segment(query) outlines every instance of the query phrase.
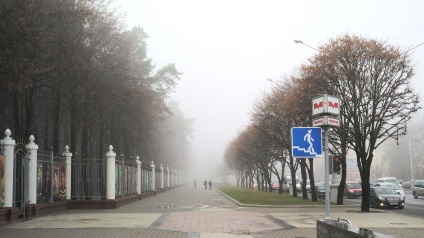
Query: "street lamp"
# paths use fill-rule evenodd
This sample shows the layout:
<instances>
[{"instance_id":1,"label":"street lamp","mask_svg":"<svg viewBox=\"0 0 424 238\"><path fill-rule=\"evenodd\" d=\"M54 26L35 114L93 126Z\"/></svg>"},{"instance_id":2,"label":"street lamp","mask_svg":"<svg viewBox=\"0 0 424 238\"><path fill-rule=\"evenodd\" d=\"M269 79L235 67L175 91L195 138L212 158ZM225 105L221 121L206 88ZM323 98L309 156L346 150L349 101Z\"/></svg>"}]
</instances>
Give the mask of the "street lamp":
<instances>
[{"instance_id":1,"label":"street lamp","mask_svg":"<svg viewBox=\"0 0 424 238\"><path fill-rule=\"evenodd\" d=\"M312 49L314 49L314 50L319 52L319 50L311 46L304 43L303 41L299 40L294 40L294 42L298 44L302 44Z\"/></svg>"},{"instance_id":2,"label":"street lamp","mask_svg":"<svg viewBox=\"0 0 424 238\"><path fill-rule=\"evenodd\" d=\"M271 82L280 87L282 86L282 85L273 80L269 78L266 78L266 80Z\"/></svg>"},{"instance_id":3,"label":"street lamp","mask_svg":"<svg viewBox=\"0 0 424 238\"><path fill-rule=\"evenodd\" d=\"M329 171L329 151L328 140L329 142L328 135L328 131L331 125L328 123L329 119L325 124L318 125L324 129L324 163L325 169L324 167L325 179L325 206L326 214L324 220L327 221L331 220L330 213L330 188L329 173L332 173L333 182L336 180L335 175L333 171ZM313 99L313 105L315 102L324 102L324 107L328 107L328 102L329 98L333 101L337 101L337 104L339 104L339 99L334 97L328 97L327 95L324 95ZM318 113L313 110L313 117L315 116L316 120L313 121L314 126L316 121L326 121L322 118L327 118L327 113ZM302 44L314 50L319 52L319 50L313 47L306 44L300 40L294 40L294 42L298 44ZM331 120L337 120L337 125L340 121L336 118L331 118ZM339 114L339 110L335 114L337 117Z\"/></svg>"}]
</instances>

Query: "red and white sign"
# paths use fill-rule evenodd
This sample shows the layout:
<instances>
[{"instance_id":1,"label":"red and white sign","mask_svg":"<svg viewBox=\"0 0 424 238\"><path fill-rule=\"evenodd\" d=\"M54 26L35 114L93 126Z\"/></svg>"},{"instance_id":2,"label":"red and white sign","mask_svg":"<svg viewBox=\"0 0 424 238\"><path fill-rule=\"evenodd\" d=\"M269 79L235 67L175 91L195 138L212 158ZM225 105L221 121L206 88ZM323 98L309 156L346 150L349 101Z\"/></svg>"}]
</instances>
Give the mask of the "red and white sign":
<instances>
[{"instance_id":1,"label":"red and white sign","mask_svg":"<svg viewBox=\"0 0 424 238\"><path fill-rule=\"evenodd\" d=\"M312 121L312 126L316 127L327 126L332 126L339 127L340 125L340 120L337 118L326 116L321 117L317 118Z\"/></svg>"},{"instance_id":2,"label":"red and white sign","mask_svg":"<svg viewBox=\"0 0 424 238\"><path fill-rule=\"evenodd\" d=\"M317 97L312 100L312 116L324 114L330 114L338 116L340 113L340 103L339 98L325 94L324 95Z\"/></svg>"}]
</instances>

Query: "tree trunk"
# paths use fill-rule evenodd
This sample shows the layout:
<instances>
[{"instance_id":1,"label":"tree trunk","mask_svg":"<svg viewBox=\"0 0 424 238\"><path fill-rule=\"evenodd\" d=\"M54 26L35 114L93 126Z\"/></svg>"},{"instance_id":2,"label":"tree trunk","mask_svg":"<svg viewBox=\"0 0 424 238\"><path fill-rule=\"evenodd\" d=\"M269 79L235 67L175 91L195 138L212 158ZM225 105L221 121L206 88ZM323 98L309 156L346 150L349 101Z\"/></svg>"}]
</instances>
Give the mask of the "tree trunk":
<instances>
[{"instance_id":1,"label":"tree trunk","mask_svg":"<svg viewBox=\"0 0 424 238\"><path fill-rule=\"evenodd\" d=\"M291 169L291 177L292 183L293 193L293 197L297 197L297 193L296 180L296 171L293 169ZM293 160L292 158L291 160Z\"/></svg>"},{"instance_id":2,"label":"tree trunk","mask_svg":"<svg viewBox=\"0 0 424 238\"><path fill-rule=\"evenodd\" d=\"M340 183L338 187L337 201L337 205L343 205L344 193L345 186L346 182L347 166L347 162L346 164L347 158L347 142L345 138L341 137L341 146L340 151L341 149L341 155L339 159L341 160L341 167L342 165L341 172L341 179Z\"/></svg>"},{"instance_id":3,"label":"tree trunk","mask_svg":"<svg viewBox=\"0 0 424 238\"><path fill-rule=\"evenodd\" d=\"M312 200L313 201L317 201L316 191L315 187L314 176L314 160L313 158L309 158L309 168L307 167L310 180L310 189Z\"/></svg>"},{"instance_id":4,"label":"tree trunk","mask_svg":"<svg viewBox=\"0 0 424 238\"><path fill-rule=\"evenodd\" d=\"M34 124L34 116L35 116L33 112L34 110L33 95L33 91L32 89L29 89L25 90L25 106L26 128L24 138L27 139L28 139L30 135L34 135L35 137Z\"/></svg>"},{"instance_id":5,"label":"tree trunk","mask_svg":"<svg viewBox=\"0 0 424 238\"><path fill-rule=\"evenodd\" d=\"M369 212L369 197L370 185L369 181L370 177L370 170L372 158L372 155L373 151L370 151L370 154L368 159L360 160L362 161L361 165L362 169L360 169L361 180L362 184L362 196L361 211L365 212Z\"/></svg>"},{"instance_id":6,"label":"tree trunk","mask_svg":"<svg viewBox=\"0 0 424 238\"><path fill-rule=\"evenodd\" d=\"M302 191L303 199L308 199L308 195L306 189L307 181L306 164L306 158L301 158L303 159L300 159L301 170L302 180Z\"/></svg>"},{"instance_id":7,"label":"tree trunk","mask_svg":"<svg viewBox=\"0 0 424 238\"><path fill-rule=\"evenodd\" d=\"M57 91L56 95L56 99L54 103L55 103L54 108L54 113L53 132L53 146L55 151L59 153L62 148L59 148L60 144L60 112L61 96L59 91Z\"/></svg>"},{"instance_id":8,"label":"tree trunk","mask_svg":"<svg viewBox=\"0 0 424 238\"><path fill-rule=\"evenodd\" d=\"M11 132L15 134L15 138L21 138L23 129L22 126L22 118L21 113L22 115L21 100L19 100L23 97L17 92L15 92L14 95L14 104L15 104L13 108L14 108L14 131Z\"/></svg>"},{"instance_id":9,"label":"tree trunk","mask_svg":"<svg viewBox=\"0 0 424 238\"><path fill-rule=\"evenodd\" d=\"M49 113L50 105L51 104L47 103L45 112L44 121L44 125L43 129L44 133L44 151L48 151L50 143L49 142L49 126L50 122ZM53 146L53 151L56 152L57 148L54 148Z\"/></svg>"}]
</instances>

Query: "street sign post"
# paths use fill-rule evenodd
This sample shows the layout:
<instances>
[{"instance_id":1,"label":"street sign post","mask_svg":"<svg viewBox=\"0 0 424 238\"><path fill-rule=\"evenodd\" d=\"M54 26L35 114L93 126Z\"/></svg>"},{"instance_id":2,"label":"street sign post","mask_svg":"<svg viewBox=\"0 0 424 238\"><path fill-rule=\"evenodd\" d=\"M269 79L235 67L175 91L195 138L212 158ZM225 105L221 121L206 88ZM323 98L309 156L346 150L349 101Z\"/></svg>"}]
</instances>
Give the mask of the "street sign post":
<instances>
[{"instance_id":1,"label":"street sign post","mask_svg":"<svg viewBox=\"0 0 424 238\"><path fill-rule=\"evenodd\" d=\"M338 117L340 114L340 103L339 98L329 95L326 94L313 98L312 103L312 109L313 125L316 126L323 127L324 131L324 149L325 171L325 198L326 212L326 216L323 220L331 220L330 213L330 199L329 194L330 190L329 181L329 164L328 141L328 128L332 126L336 127L340 126L340 121Z\"/></svg>"}]
</instances>

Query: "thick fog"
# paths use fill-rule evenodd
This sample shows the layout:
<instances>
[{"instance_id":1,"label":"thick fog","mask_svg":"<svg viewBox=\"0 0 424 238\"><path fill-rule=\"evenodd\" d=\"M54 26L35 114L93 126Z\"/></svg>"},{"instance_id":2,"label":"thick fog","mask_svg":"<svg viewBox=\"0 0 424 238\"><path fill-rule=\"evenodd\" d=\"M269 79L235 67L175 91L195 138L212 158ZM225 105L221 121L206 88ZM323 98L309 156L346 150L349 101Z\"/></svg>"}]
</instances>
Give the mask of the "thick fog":
<instances>
[{"instance_id":1,"label":"thick fog","mask_svg":"<svg viewBox=\"0 0 424 238\"><path fill-rule=\"evenodd\" d=\"M296 44L293 40L298 39L315 48L327 43L329 39L347 33L384 41L397 46L406 51L424 42L424 2L419 0L409 1L366 1L276 1L215 0L211 1L185 0L122 0L117 2L123 12L127 12L127 21L128 27L139 25L149 34L148 45L148 55L156 64L158 68L169 63L175 63L178 70L183 73L171 100L177 101L186 118L194 119L193 132L189 155L192 162L192 168L197 171L194 176L199 180L214 178L211 172L220 165L226 145L248 124L253 104L261 98L261 94L275 86L269 79L277 81L284 75L295 74L297 69L317 52L313 49L301 44ZM412 81L414 88L422 96L424 92L424 44L411 50L416 71Z\"/></svg>"}]
</instances>

